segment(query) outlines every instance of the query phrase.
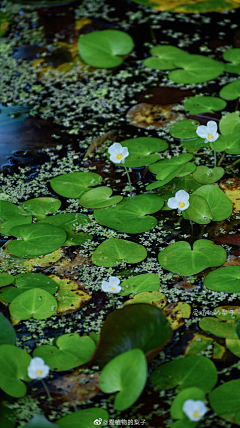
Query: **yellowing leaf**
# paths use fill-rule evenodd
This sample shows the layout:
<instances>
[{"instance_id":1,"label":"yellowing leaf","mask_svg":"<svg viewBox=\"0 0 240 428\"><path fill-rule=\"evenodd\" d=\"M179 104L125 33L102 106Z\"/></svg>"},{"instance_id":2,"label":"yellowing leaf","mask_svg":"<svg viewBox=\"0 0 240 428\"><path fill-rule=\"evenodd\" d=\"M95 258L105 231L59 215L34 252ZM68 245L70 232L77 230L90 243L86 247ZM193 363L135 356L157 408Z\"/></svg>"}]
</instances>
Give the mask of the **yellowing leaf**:
<instances>
[{"instance_id":1,"label":"yellowing leaf","mask_svg":"<svg viewBox=\"0 0 240 428\"><path fill-rule=\"evenodd\" d=\"M66 278L61 279L55 275L48 276L53 279L59 286L58 291L56 298L58 303L57 315L65 315L76 311L83 306L91 299L91 296L84 291L79 289L79 287L77 283Z\"/></svg>"},{"instance_id":2,"label":"yellowing leaf","mask_svg":"<svg viewBox=\"0 0 240 428\"><path fill-rule=\"evenodd\" d=\"M213 338L200 334L195 334L194 338L191 341L188 345L185 352L185 355L190 356L194 355L198 355L201 352L206 350L209 344L211 344L214 340Z\"/></svg>"},{"instance_id":3,"label":"yellowing leaf","mask_svg":"<svg viewBox=\"0 0 240 428\"><path fill-rule=\"evenodd\" d=\"M173 330L175 330L181 327L185 322L185 318L189 318L191 313L191 306L188 304L184 302L175 302L177 303L172 303L166 306L163 310L164 315L166 316L169 322L172 329Z\"/></svg>"},{"instance_id":4,"label":"yellowing leaf","mask_svg":"<svg viewBox=\"0 0 240 428\"><path fill-rule=\"evenodd\" d=\"M165 306L167 302L167 298L164 294L157 291L150 291L148 292L143 292L136 295L135 296L124 303L123 306L131 304L140 303L148 303L161 309Z\"/></svg>"}]
</instances>

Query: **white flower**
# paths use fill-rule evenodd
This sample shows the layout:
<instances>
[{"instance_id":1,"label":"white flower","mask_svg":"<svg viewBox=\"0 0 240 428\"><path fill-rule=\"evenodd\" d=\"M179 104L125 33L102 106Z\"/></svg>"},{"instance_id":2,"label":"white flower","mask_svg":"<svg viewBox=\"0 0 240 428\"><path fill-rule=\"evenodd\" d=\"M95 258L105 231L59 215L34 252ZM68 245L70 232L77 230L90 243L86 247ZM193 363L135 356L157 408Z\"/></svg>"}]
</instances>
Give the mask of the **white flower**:
<instances>
[{"instance_id":1,"label":"white flower","mask_svg":"<svg viewBox=\"0 0 240 428\"><path fill-rule=\"evenodd\" d=\"M219 137L218 133L217 132L217 123L214 121L208 121L207 124L207 126L202 125L197 127L197 128L196 132L198 136L205 139L204 143L213 142Z\"/></svg>"},{"instance_id":2,"label":"white flower","mask_svg":"<svg viewBox=\"0 0 240 428\"><path fill-rule=\"evenodd\" d=\"M177 191L174 198L169 198L167 202L168 207L174 209L178 208L181 211L186 210L189 206L189 195L186 191L182 190Z\"/></svg>"},{"instance_id":3,"label":"white flower","mask_svg":"<svg viewBox=\"0 0 240 428\"><path fill-rule=\"evenodd\" d=\"M191 421L199 421L205 414L208 410L207 406L205 404L202 400L195 400L189 399L185 401L182 408L183 411Z\"/></svg>"},{"instance_id":4,"label":"white flower","mask_svg":"<svg viewBox=\"0 0 240 428\"><path fill-rule=\"evenodd\" d=\"M27 369L28 373L28 376L32 379L42 379L49 375L50 369L51 368L47 365L46 365L43 359L39 357L35 357L31 360L30 364Z\"/></svg>"},{"instance_id":5,"label":"white flower","mask_svg":"<svg viewBox=\"0 0 240 428\"><path fill-rule=\"evenodd\" d=\"M114 143L109 147L108 151L110 155L110 160L115 163L124 163L125 161L125 159L129 154L127 147L122 147L120 143Z\"/></svg>"},{"instance_id":6,"label":"white flower","mask_svg":"<svg viewBox=\"0 0 240 428\"><path fill-rule=\"evenodd\" d=\"M110 276L109 281L102 281L101 287L104 292L117 293L119 293L123 287L119 286L120 282L120 279L116 277L112 276Z\"/></svg>"}]
</instances>

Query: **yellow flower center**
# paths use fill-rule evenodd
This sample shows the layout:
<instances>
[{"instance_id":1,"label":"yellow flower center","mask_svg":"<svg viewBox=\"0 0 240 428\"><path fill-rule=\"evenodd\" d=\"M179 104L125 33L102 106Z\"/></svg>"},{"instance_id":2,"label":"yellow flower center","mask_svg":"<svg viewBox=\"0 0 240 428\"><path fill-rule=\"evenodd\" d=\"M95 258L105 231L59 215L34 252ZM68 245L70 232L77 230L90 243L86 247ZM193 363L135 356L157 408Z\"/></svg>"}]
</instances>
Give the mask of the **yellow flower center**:
<instances>
[{"instance_id":1,"label":"yellow flower center","mask_svg":"<svg viewBox=\"0 0 240 428\"><path fill-rule=\"evenodd\" d=\"M185 203L184 202L180 202L179 205L182 209L185 205Z\"/></svg>"},{"instance_id":2,"label":"yellow flower center","mask_svg":"<svg viewBox=\"0 0 240 428\"><path fill-rule=\"evenodd\" d=\"M193 414L194 419L195 418L198 418L199 416L199 412L197 411L196 410Z\"/></svg>"},{"instance_id":3,"label":"yellow flower center","mask_svg":"<svg viewBox=\"0 0 240 428\"><path fill-rule=\"evenodd\" d=\"M42 375L42 371L41 370L37 370L36 373L36 375Z\"/></svg>"},{"instance_id":4,"label":"yellow flower center","mask_svg":"<svg viewBox=\"0 0 240 428\"><path fill-rule=\"evenodd\" d=\"M212 134L208 134L208 139L214 138L213 137L213 135Z\"/></svg>"},{"instance_id":5,"label":"yellow flower center","mask_svg":"<svg viewBox=\"0 0 240 428\"><path fill-rule=\"evenodd\" d=\"M111 290L115 290L115 287L111 286L110 288Z\"/></svg>"},{"instance_id":6,"label":"yellow flower center","mask_svg":"<svg viewBox=\"0 0 240 428\"><path fill-rule=\"evenodd\" d=\"M123 155L121 154L119 154L115 157L119 160L122 159Z\"/></svg>"}]
</instances>

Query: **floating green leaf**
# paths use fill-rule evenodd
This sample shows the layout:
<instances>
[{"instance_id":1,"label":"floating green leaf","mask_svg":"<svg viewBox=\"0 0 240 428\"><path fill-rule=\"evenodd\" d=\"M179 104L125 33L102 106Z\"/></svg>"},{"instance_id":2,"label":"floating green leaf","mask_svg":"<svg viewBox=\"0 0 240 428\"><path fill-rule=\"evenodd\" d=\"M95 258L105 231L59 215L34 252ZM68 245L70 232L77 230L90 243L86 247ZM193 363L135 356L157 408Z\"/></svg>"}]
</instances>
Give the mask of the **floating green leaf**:
<instances>
[{"instance_id":1,"label":"floating green leaf","mask_svg":"<svg viewBox=\"0 0 240 428\"><path fill-rule=\"evenodd\" d=\"M199 323L200 328L205 331L207 331L216 336L221 337L233 339L238 339L238 337L236 333L237 321L233 319L233 320L218 319L213 317L204 317Z\"/></svg>"},{"instance_id":2,"label":"floating green leaf","mask_svg":"<svg viewBox=\"0 0 240 428\"><path fill-rule=\"evenodd\" d=\"M105 241L97 247L92 256L92 262L98 266L103 266L108 267L117 266L124 260L128 263L137 263L145 259L147 255L147 251L142 245L121 239L114 238L110 238Z\"/></svg>"},{"instance_id":3,"label":"floating green leaf","mask_svg":"<svg viewBox=\"0 0 240 428\"><path fill-rule=\"evenodd\" d=\"M168 45L159 45L161 46L156 46L150 49L150 53L155 56L157 57L150 57L146 59L143 61L145 66L153 69L160 70L168 70L175 69L176 67L176 63L179 61L177 60L183 58L187 57L186 58L190 56L187 52L181 49L174 46Z\"/></svg>"},{"instance_id":4,"label":"floating green leaf","mask_svg":"<svg viewBox=\"0 0 240 428\"><path fill-rule=\"evenodd\" d=\"M219 127L220 131L223 136L231 134L239 133L240 129L240 116L239 118L240 112L235 112L233 113L229 113L221 119L219 123Z\"/></svg>"},{"instance_id":5,"label":"floating green leaf","mask_svg":"<svg viewBox=\"0 0 240 428\"><path fill-rule=\"evenodd\" d=\"M65 213L49 216L44 219L39 221L38 224L43 224L47 223L62 229L66 232L66 240L63 244L64 246L69 245L81 245L85 242L92 239L92 235L90 235L80 231L76 231L76 228L81 225L83 226L91 222L87 216L83 214L77 213Z\"/></svg>"},{"instance_id":6,"label":"floating green leaf","mask_svg":"<svg viewBox=\"0 0 240 428\"><path fill-rule=\"evenodd\" d=\"M235 73L240 73L240 50L239 48L235 48L226 51L223 53L223 57L225 60L230 62L232 64L225 64L225 70L226 72Z\"/></svg>"},{"instance_id":7,"label":"floating green leaf","mask_svg":"<svg viewBox=\"0 0 240 428\"><path fill-rule=\"evenodd\" d=\"M109 187L97 187L99 188L92 189L87 192L82 196L81 197L79 203L80 205L86 208L102 208L111 206L119 203L123 198L123 197L119 195L111 197L112 195L112 189Z\"/></svg>"},{"instance_id":8,"label":"floating green leaf","mask_svg":"<svg viewBox=\"0 0 240 428\"><path fill-rule=\"evenodd\" d=\"M230 422L240 425L240 380L238 379L236 380L232 380L221 385L214 389L209 395L209 401L212 408L220 417Z\"/></svg>"},{"instance_id":9,"label":"floating green leaf","mask_svg":"<svg viewBox=\"0 0 240 428\"><path fill-rule=\"evenodd\" d=\"M79 36L78 47L79 53L84 62L85 62L93 67L100 68L111 68L119 66L124 61L121 57L131 52L134 46L133 38L126 33L122 31L116 30L104 30L100 31L96 31Z\"/></svg>"},{"instance_id":10,"label":"floating green leaf","mask_svg":"<svg viewBox=\"0 0 240 428\"><path fill-rule=\"evenodd\" d=\"M209 273L205 279L204 284L207 288L215 291L231 293L240 293L240 266L226 266L215 270Z\"/></svg>"},{"instance_id":11,"label":"floating green leaf","mask_svg":"<svg viewBox=\"0 0 240 428\"><path fill-rule=\"evenodd\" d=\"M208 96L196 96L194 97L188 98L184 103L184 109L189 112L189 114L193 115L202 113L209 112L213 113L214 111L223 110L226 106L227 103L223 100L221 98Z\"/></svg>"},{"instance_id":12,"label":"floating green leaf","mask_svg":"<svg viewBox=\"0 0 240 428\"><path fill-rule=\"evenodd\" d=\"M25 215L25 217L27 213L21 208L10 202L2 200L0 200L0 220L8 220L12 217L15 217L21 215Z\"/></svg>"},{"instance_id":13,"label":"floating green leaf","mask_svg":"<svg viewBox=\"0 0 240 428\"><path fill-rule=\"evenodd\" d=\"M27 367L29 366L31 359L30 355L24 350L20 348L10 344L5 344L0 346L0 386L5 393L13 397L19 398L25 396L27 390L26 386L21 380L28 381L30 380L27 374Z\"/></svg>"},{"instance_id":14,"label":"floating green leaf","mask_svg":"<svg viewBox=\"0 0 240 428\"><path fill-rule=\"evenodd\" d=\"M93 341L90 337L86 336L81 337L76 333L71 333L69 334L65 334L58 337L55 342L56 346L50 345L43 345L36 348L33 352L33 357L40 357L44 359L45 363L49 366L51 370L60 371L68 370L74 368L83 364L89 361L95 349L95 345Z\"/></svg>"},{"instance_id":15,"label":"floating green leaf","mask_svg":"<svg viewBox=\"0 0 240 428\"><path fill-rule=\"evenodd\" d=\"M227 338L226 341L226 345L229 350L235 355L239 358L240 356L240 340L238 339L233 339Z\"/></svg>"},{"instance_id":16,"label":"floating green leaf","mask_svg":"<svg viewBox=\"0 0 240 428\"><path fill-rule=\"evenodd\" d=\"M185 167L184 165L180 165L171 171L163 180L154 182L146 186L146 190L150 190L161 187L168 183L174 178L177 176L178 177L184 169Z\"/></svg>"},{"instance_id":17,"label":"floating green leaf","mask_svg":"<svg viewBox=\"0 0 240 428\"><path fill-rule=\"evenodd\" d=\"M177 387L178 391L191 387L201 388L205 392L210 391L215 385L218 379L217 370L213 362L209 358L202 356L188 356L183 358L174 360L160 366L154 371L150 377L151 382L160 389L168 390Z\"/></svg>"},{"instance_id":18,"label":"floating green leaf","mask_svg":"<svg viewBox=\"0 0 240 428\"><path fill-rule=\"evenodd\" d=\"M57 302L55 298L51 294L46 291L39 288L36 288L26 291L14 299L10 305L9 309L11 316L19 320L26 320L32 317L35 319L45 319L55 314L57 307Z\"/></svg>"},{"instance_id":19,"label":"floating green leaf","mask_svg":"<svg viewBox=\"0 0 240 428\"><path fill-rule=\"evenodd\" d=\"M228 154L240 154L240 136L239 132L235 133L237 132L231 134L219 137L217 141L214 142L215 150L220 152L224 151Z\"/></svg>"},{"instance_id":20,"label":"floating green leaf","mask_svg":"<svg viewBox=\"0 0 240 428\"><path fill-rule=\"evenodd\" d=\"M213 338L205 336L201 334L195 334L194 337L188 345L186 349L185 354L187 356L193 356L197 355L203 351L205 351L208 347L214 340Z\"/></svg>"},{"instance_id":21,"label":"floating green leaf","mask_svg":"<svg viewBox=\"0 0 240 428\"><path fill-rule=\"evenodd\" d=\"M213 244L211 240L199 239L193 245L193 250L187 242L183 241L179 241L173 244L171 244L159 253L158 258L160 265L165 269L183 276L193 275L209 267L218 266L222 265L226 259L226 252L221 246Z\"/></svg>"},{"instance_id":22,"label":"floating green leaf","mask_svg":"<svg viewBox=\"0 0 240 428\"><path fill-rule=\"evenodd\" d=\"M212 217L214 221L219 221L223 220L227 218L231 215L233 207L231 202L223 191L214 185L209 184L201 187L194 192L194 195L198 195L202 196L206 200L210 207L212 213Z\"/></svg>"},{"instance_id":23,"label":"floating green leaf","mask_svg":"<svg viewBox=\"0 0 240 428\"><path fill-rule=\"evenodd\" d=\"M194 194L190 195L189 202L189 207L186 211L186 213L185 214L184 210L182 214L185 219L188 219L188 215L195 223L202 224L209 224L213 219L213 214L209 205L205 198L201 196L194 193Z\"/></svg>"},{"instance_id":24,"label":"floating green leaf","mask_svg":"<svg viewBox=\"0 0 240 428\"><path fill-rule=\"evenodd\" d=\"M152 291L157 291L160 285L160 281L159 276L153 273L148 273L146 274L142 274L131 277L127 279L122 282L121 283L122 290L120 291L120 295L121 295L125 296L135 292L139 293L143 292Z\"/></svg>"},{"instance_id":25,"label":"floating green leaf","mask_svg":"<svg viewBox=\"0 0 240 428\"><path fill-rule=\"evenodd\" d=\"M125 198L118 206L95 210L94 214L96 221L100 224L117 230L123 232L134 234L145 232L155 227L157 223L157 219L152 216L147 216L147 214L152 214L161 209L164 203L163 199L159 196L154 194L142 194L129 198Z\"/></svg>"},{"instance_id":26,"label":"floating green leaf","mask_svg":"<svg viewBox=\"0 0 240 428\"><path fill-rule=\"evenodd\" d=\"M131 304L142 303L146 303L151 304L160 309L163 309L167 302L167 298L164 294L157 291L145 291L147 292L142 292L135 295L124 303L123 306Z\"/></svg>"},{"instance_id":27,"label":"floating green leaf","mask_svg":"<svg viewBox=\"0 0 240 428\"><path fill-rule=\"evenodd\" d=\"M193 139L197 137L196 131L199 124L199 122L195 120L191 119L183 119L183 120L176 122L170 129L170 135L176 138L185 140L189 139Z\"/></svg>"},{"instance_id":28,"label":"floating green leaf","mask_svg":"<svg viewBox=\"0 0 240 428\"><path fill-rule=\"evenodd\" d=\"M221 179L224 174L224 169L220 167L216 167L211 169L206 166L202 165L201 165L197 167L193 173L193 178L198 182L202 184L212 184Z\"/></svg>"},{"instance_id":29,"label":"floating green leaf","mask_svg":"<svg viewBox=\"0 0 240 428\"><path fill-rule=\"evenodd\" d=\"M173 331L179 328L185 323L185 319L190 317L191 313L191 307L188 303L184 302L174 302L176 303L171 303L164 307L163 312L168 320Z\"/></svg>"},{"instance_id":30,"label":"floating green leaf","mask_svg":"<svg viewBox=\"0 0 240 428\"><path fill-rule=\"evenodd\" d=\"M221 75L225 68L224 64L211 58L200 55L196 55L191 55L181 57L183 58L178 58L176 62L178 68L183 68L183 70L175 70L171 71L168 77L171 80L176 83L196 83L205 82L216 78Z\"/></svg>"},{"instance_id":31,"label":"floating green leaf","mask_svg":"<svg viewBox=\"0 0 240 428\"><path fill-rule=\"evenodd\" d=\"M0 287L4 287L8 285L13 283L15 279L14 276L8 273L0 273Z\"/></svg>"},{"instance_id":32,"label":"floating green leaf","mask_svg":"<svg viewBox=\"0 0 240 428\"><path fill-rule=\"evenodd\" d=\"M61 201L59 199L47 197L40 197L38 198L34 198L26 201L21 204L21 207L28 213L32 215L38 219L43 219L46 215L51 214L55 212L59 209L61 205Z\"/></svg>"},{"instance_id":33,"label":"floating green leaf","mask_svg":"<svg viewBox=\"0 0 240 428\"><path fill-rule=\"evenodd\" d=\"M180 392L174 399L170 409L171 417L175 419L180 419L183 421L187 419L185 414L182 409L183 409L183 405L186 400L190 399L195 400L199 400L204 401L205 399L205 390L202 389L197 387L190 387L192 388L187 388ZM186 425L190 427L195 427L198 423L194 422L190 425Z\"/></svg>"},{"instance_id":34,"label":"floating green leaf","mask_svg":"<svg viewBox=\"0 0 240 428\"><path fill-rule=\"evenodd\" d=\"M175 197L176 192L180 190L185 189L185 191L191 194L192 193L198 188L202 185L199 183L190 175L191 176L187 176L180 178L175 178L170 182L163 186L158 190L158 192L166 202L169 198Z\"/></svg>"},{"instance_id":35,"label":"floating green leaf","mask_svg":"<svg viewBox=\"0 0 240 428\"><path fill-rule=\"evenodd\" d=\"M83 410L76 411L72 413L67 415L56 421L57 425L61 428L90 428L94 426L94 421L98 421L95 424L101 427L104 420L108 420L109 416L107 411L99 407L92 408L87 408Z\"/></svg>"},{"instance_id":36,"label":"floating green leaf","mask_svg":"<svg viewBox=\"0 0 240 428\"><path fill-rule=\"evenodd\" d=\"M140 303L138 304L128 305L111 313L107 318L101 330L100 341L92 363L103 367L114 357L128 350L138 348L142 350L147 357L154 353L154 355L168 342L172 334L169 324L161 310L151 305Z\"/></svg>"},{"instance_id":37,"label":"floating green leaf","mask_svg":"<svg viewBox=\"0 0 240 428\"><path fill-rule=\"evenodd\" d=\"M109 394L116 392L118 392L114 401L114 408L117 410L122 411L132 406L141 394L145 386L147 379L147 362L144 354L141 349L133 349L122 353L114 358L105 365L101 374L99 384L102 391Z\"/></svg>"},{"instance_id":38,"label":"floating green leaf","mask_svg":"<svg viewBox=\"0 0 240 428\"><path fill-rule=\"evenodd\" d=\"M57 301L58 305L57 314L60 315L65 315L74 312L80 308L84 305L91 299L91 295L87 294L86 291L79 289L79 284L74 281L69 279L68 277L64 278L60 278L55 275L51 275L51 278L57 283L59 288L58 291Z\"/></svg>"},{"instance_id":39,"label":"floating green leaf","mask_svg":"<svg viewBox=\"0 0 240 428\"><path fill-rule=\"evenodd\" d=\"M159 155L154 152L160 152L165 151L168 147L168 143L164 140L158 138L148 137L140 137L136 138L130 139L121 142L121 145L128 148L129 154L125 161L125 167L139 167L149 165L159 160Z\"/></svg>"},{"instance_id":40,"label":"floating green leaf","mask_svg":"<svg viewBox=\"0 0 240 428\"><path fill-rule=\"evenodd\" d=\"M15 345L16 339L16 333L14 328L9 320L1 313L0 314L0 345L7 344Z\"/></svg>"},{"instance_id":41,"label":"floating green leaf","mask_svg":"<svg viewBox=\"0 0 240 428\"><path fill-rule=\"evenodd\" d=\"M78 198L82 195L92 187L97 185L101 183L102 177L98 174L90 172L74 172L55 177L50 180L51 186L55 192L62 196L69 198Z\"/></svg>"},{"instance_id":42,"label":"floating green leaf","mask_svg":"<svg viewBox=\"0 0 240 428\"><path fill-rule=\"evenodd\" d=\"M167 175L178 167L186 165L189 161L193 159L193 155L184 153L177 156L175 156L169 159L165 159L155 163L149 166L149 170L153 173L158 175L156 177L157 179L158 180L163 180Z\"/></svg>"},{"instance_id":43,"label":"floating green leaf","mask_svg":"<svg viewBox=\"0 0 240 428\"><path fill-rule=\"evenodd\" d=\"M181 140L180 142L183 147L187 152L191 153L199 151L202 147L206 147L206 148L210 146L210 143L205 143L203 138L198 137L196 138L195 138L187 140Z\"/></svg>"},{"instance_id":44,"label":"floating green leaf","mask_svg":"<svg viewBox=\"0 0 240 428\"><path fill-rule=\"evenodd\" d=\"M26 258L30 258L48 254L56 250L65 242L66 238L66 232L58 227L53 226L49 224L40 224L36 224L24 225L16 226L11 229L11 233L15 236L22 238L22 240L14 240L8 242L7 248L10 252L16 256Z\"/></svg>"},{"instance_id":45,"label":"floating green leaf","mask_svg":"<svg viewBox=\"0 0 240 428\"><path fill-rule=\"evenodd\" d=\"M220 96L221 97L228 101L233 100L234 100L240 97L240 81L239 79L226 85L222 88L219 94Z\"/></svg>"},{"instance_id":46,"label":"floating green leaf","mask_svg":"<svg viewBox=\"0 0 240 428\"><path fill-rule=\"evenodd\" d=\"M31 224L32 222L32 217L33 216L25 214L27 215L20 215L11 217L7 220L4 221L0 223L0 233L8 236L12 235L11 230L14 227L18 225Z\"/></svg>"}]
</instances>

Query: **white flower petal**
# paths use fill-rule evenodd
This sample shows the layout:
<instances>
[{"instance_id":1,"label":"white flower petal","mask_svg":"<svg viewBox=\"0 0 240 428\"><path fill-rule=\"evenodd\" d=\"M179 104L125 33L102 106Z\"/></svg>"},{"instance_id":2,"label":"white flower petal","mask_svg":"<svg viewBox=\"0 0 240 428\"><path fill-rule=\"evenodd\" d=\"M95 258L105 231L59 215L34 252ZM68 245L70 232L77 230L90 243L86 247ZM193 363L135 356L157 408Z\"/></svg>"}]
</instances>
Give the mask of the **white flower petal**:
<instances>
[{"instance_id":1,"label":"white flower petal","mask_svg":"<svg viewBox=\"0 0 240 428\"><path fill-rule=\"evenodd\" d=\"M178 209L181 211L186 210L189 206L189 201L188 200L182 201L180 202L183 202L185 204L182 208L179 204L178 206Z\"/></svg>"},{"instance_id":2,"label":"white flower petal","mask_svg":"<svg viewBox=\"0 0 240 428\"><path fill-rule=\"evenodd\" d=\"M49 375L50 369L51 368L47 365L46 365L43 359L39 357L33 357L27 369L28 373L28 376L32 379L42 379Z\"/></svg>"},{"instance_id":3,"label":"white flower petal","mask_svg":"<svg viewBox=\"0 0 240 428\"><path fill-rule=\"evenodd\" d=\"M122 154L125 159L129 154L128 149L127 147L123 147L122 150Z\"/></svg>"},{"instance_id":4,"label":"white flower petal","mask_svg":"<svg viewBox=\"0 0 240 428\"><path fill-rule=\"evenodd\" d=\"M198 126L196 132L198 136L202 138L206 138L207 137L209 133L207 127L203 125L199 125L201 126Z\"/></svg>"},{"instance_id":5,"label":"white flower petal","mask_svg":"<svg viewBox=\"0 0 240 428\"><path fill-rule=\"evenodd\" d=\"M110 159L113 163L121 163L121 159L117 159L116 155L117 156L116 154L111 154Z\"/></svg>"},{"instance_id":6,"label":"white flower petal","mask_svg":"<svg viewBox=\"0 0 240 428\"><path fill-rule=\"evenodd\" d=\"M188 201L189 199L189 194L184 190L178 190L180 191L176 192L175 197L177 200L177 201L182 202Z\"/></svg>"},{"instance_id":7,"label":"white flower petal","mask_svg":"<svg viewBox=\"0 0 240 428\"><path fill-rule=\"evenodd\" d=\"M122 151L122 147L120 143L115 143L111 145L108 150L109 154L116 154L114 153L118 154Z\"/></svg>"},{"instance_id":8,"label":"white flower petal","mask_svg":"<svg viewBox=\"0 0 240 428\"><path fill-rule=\"evenodd\" d=\"M167 202L168 207L172 209L174 209L178 208L178 202L176 198L174 196L173 198L169 198Z\"/></svg>"},{"instance_id":9,"label":"white flower petal","mask_svg":"<svg viewBox=\"0 0 240 428\"><path fill-rule=\"evenodd\" d=\"M212 138L207 141L213 142L218 139L219 135L217 132L216 134L214 134L213 138Z\"/></svg>"},{"instance_id":10,"label":"white flower petal","mask_svg":"<svg viewBox=\"0 0 240 428\"><path fill-rule=\"evenodd\" d=\"M120 283L121 282L119 278L112 276L110 276L109 280L109 284L112 286L118 286Z\"/></svg>"},{"instance_id":11,"label":"white flower petal","mask_svg":"<svg viewBox=\"0 0 240 428\"><path fill-rule=\"evenodd\" d=\"M205 404L202 400L195 400L189 399L184 402L182 409L183 411L188 417L191 421L197 421L201 419L205 414L208 410L207 406Z\"/></svg>"},{"instance_id":12,"label":"white flower petal","mask_svg":"<svg viewBox=\"0 0 240 428\"><path fill-rule=\"evenodd\" d=\"M214 121L208 121L207 124L208 133L212 134L213 135L217 133L217 123Z\"/></svg>"}]
</instances>

